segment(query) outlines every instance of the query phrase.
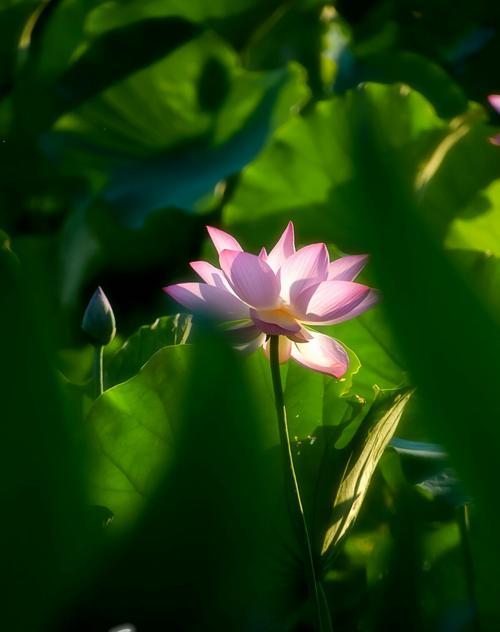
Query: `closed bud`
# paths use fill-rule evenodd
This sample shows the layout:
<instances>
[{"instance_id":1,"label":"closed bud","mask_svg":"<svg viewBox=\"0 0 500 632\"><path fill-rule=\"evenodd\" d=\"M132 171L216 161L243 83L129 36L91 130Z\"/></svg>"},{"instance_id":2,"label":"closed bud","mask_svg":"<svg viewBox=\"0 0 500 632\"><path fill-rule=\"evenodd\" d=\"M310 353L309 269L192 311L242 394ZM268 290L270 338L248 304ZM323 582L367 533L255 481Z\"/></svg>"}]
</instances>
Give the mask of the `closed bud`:
<instances>
[{"instance_id":1,"label":"closed bud","mask_svg":"<svg viewBox=\"0 0 500 632\"><path fill-rule=\"evenodd\" d=\"M83 317L82 326L83 331L88 335L94 345L107 345L113 340L116 332L116 327L114 314L110 303L100 286L94 293L86 309Z\"/></svg>"}]
</instances>

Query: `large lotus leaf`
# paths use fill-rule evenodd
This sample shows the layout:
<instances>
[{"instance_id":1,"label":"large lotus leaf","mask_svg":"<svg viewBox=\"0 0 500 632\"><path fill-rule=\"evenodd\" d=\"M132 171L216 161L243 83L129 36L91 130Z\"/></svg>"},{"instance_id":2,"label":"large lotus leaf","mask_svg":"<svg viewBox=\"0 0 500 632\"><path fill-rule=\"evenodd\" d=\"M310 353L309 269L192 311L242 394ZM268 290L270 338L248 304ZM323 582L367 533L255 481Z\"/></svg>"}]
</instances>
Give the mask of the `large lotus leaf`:
<instances>
[{"instance_id":1,"label":"large lotus leaf","mask_svg":"<svg viewBox=\"0 0 500 632\"><path fill-rule=\"evenodd\" d=\"M397 51L393 50L381 52L370 50L361 45L359 49L354 46L353 55L350 59L350 65L342 58L338 74L335 79L335 88L344 90L348 88L352 88L361 82L368 81L388 84L403 83L420 92L433 105L440 116L445 117L451 117L463 113L467 108L467 101L465 95L459 86L443 68L424 56L408 51ZM347 51L343 50L343 56L350 55Z\"/></svg>"},{"instance_id":2,"label":"large lotus leaf","mask_svg":"<svg viewBox=\"0 0 500 632\"><path fill-rule=\"evenodd\" d=\"M352 157L347 133L352 95L319 102L303 116L295 116L275 133L270 143L260 155L244 172L234 196L225 208L223 217L225 224L252 244L256 234L275 234L290 218L295 220L300 241L325 240L325 235L332 235L335 244L344 249L360 248L360 241L351 219L350 205L357 196L358 183L352 181L353 172ZM380 129L384 131L387 143L401 152L402 161L408 170L414 170L432 144L431 140L442 135L446 127L445 122L439 119L429 104L420 94L403 87L389 87L372 84L364 88L375 104Z\"/></svg>"},{"instance_id":3,"label":"large lotus leaf","mask_svg":"<svg viewBox=\"0 0 500 632\"><path fill-rule=\"evenodd\" d=\"M109 387L125 381L137 374L147 361L158 351L163 347L187 343L191 331L192 319L190 315L184 314L177 314L156 319L152 324L141 326L106 363L106 383Z\"/></svg>"},{"instance_id":4,"label":"large lotus leaf","mask_svg":"<svg viewBox=\"0 0 500 632\"><path fill-rule=\"evenodd\" d=\"M361 316L343 323L325 328L328 333L342 342L355 351L361 364L361 369L354 377L354 384L360 397L369 397L374 385L383 390L389 390L402 387L408 381L404 361L391 333L383 309L383 304L373 308Z\"/></svg>"},{"instance_id":5,"label":"large lotus leaf","mask_svg":"<svg viewBox=\"0 0 500 632\"><path fill-rule=\"evenodd\" d=\"M356 107L361 103L369 103L376 126L384 141L397 154L401 171L412 184L416 200L430 223L442 232L445 225L469 203L471 198L498 175L500 153L487 142L488 132L482 111L474 107L461 118L449 122L438 117L431 105L423 96L407 87L366 84L361 89L318 103L303 115L294 117L278 130L260 156L244 171L234 195L224 210L223 219L226 226L246 238L252 246L258 247L254 236L261 234L275 235L290 218L295 220L301 241L324 240L326 235L343 250L354 251L365 248L361 233L352 212L353 205L358 204L361 184L353 177L355 166L348 128L356 123Z\"/></svg>"},{"instance_id":6,"label":"large lotus leaf","mask_svg":"<svg viewBox=\"0 0 500 632\"><path fill-rule=\"evenodd\" d=\"M181 619L189 628L212 629L214 620L225 629L246 629L256 612L265 623L273 610L286 609L277 618L282 621L302 600L300 551L287 508L279 450L265 448L267 400L253 391L253 381L247 374L248 365L225 345L214 331L191 346L181 345L160 350L135 378L114 388L98 399L87 421L92 432L96 459L92 475L95 498L115 513L111 534L127 526L141 514L119 555L113 555L112 565L93 597L118 619L125 617L144 629L175 627ZM204 595L195 608L190 608L193 594ZM205 573L195 569L209 569L210 583Z\"/></svg>"},{"instance_id":7,"label":"large lotus leaf","mask_svg":"<svg viewBox=\"0 0 500 632\"><path fill-rule=\"evenodd\" d=\"M205 206L204 197L212 194L217 183L243 168L260 150L271 130L289 117L291 110L301 104L307 96L302 70L298 67L263 73L253 73L242 70L233 51L214 34L206 33L178 49L157 63L134 73L60 118L44 143L46 149L69 173L85 174L91 192L97 193L116 210L117 215L134 228L142 224L150 211L170 207L194 211Z\"/></svg>"},{"instance_id":8,"label":"large lotus leaf","mask_svg":"<svg viewBox=\"0 0 500 632\"><path fill-rule=\"evenodd\" d=\"M140 20L170 16L180 16L194 22L200 22L211 21L240 14L253 7L257 4L264 4L263 0L257 3L253 0L216 0L209 2L202 0L191 0L187 3L183 0L130 0L125 4L115 0L101 3L89 16L85 29L90 33L100 33L105 30L116 28ZM270 8L277 3L269 2Z\"/></svg>"},{"instance_id":9,"label":"large lotus leaf","mask_svg":"<svg viewBox=\"0 0 500 632\"><path fill-rule=\"evenodd\" d=\"M172 459L182 413L182 404L187 378L189 362L192 355L192 346L180 345L166 348L158 352L137 376L125 383L110 389L97 399L88 416L87 423L91 433L94 460L90 478L91 492L94 504L106 506L112 510L119 525L135 514L146 498L154 493L155 485Z\"/></svg>"},{"instance_id":10,"label":"large lotus leaf","mask_svg":"<svg viewBox=\"0 0 500 632\"><path fill-rule=\"evenodd\" d=\"M155 485L164 476L175 453L181 427L183 404L189 395L186 390L193 367L192 360L197 344L168 346L155 353L135 377L110 389L96 401L89 414L88 425L91 430L94 459L91 477L92 494L95 503L109 507L115 515L118 527L122 527L139 514L147 499L154 493ZM371 384L371 398L362 398L357 393L356 378L363 371L356 357L351 351L351 367L344 379L340 381L305 369L290 361L282 370L286 382L285 397L296 458L306 458L308 471L305 489L305 503L307 507L315 506L323 519L333 501L331 483L354 457L354 453L368 424L367 418L380 390L375 384ZM257 402L261 424L261 437L270 459L279 468L280 453L269 361L261 350L239 360L247 383ZM131 342L133 347L141 346L141 340L149 344L152 332L141 332ZM323 476L331 484L326 488ZM316 507L318 497L324 502ZM135 353L131 360L135 367ZM388 390L386 397L394 397Z\"/></svg>"},{"instance_id":11,"label":"large lotus leaf","mask_svg":"<svg viewBox=\"0 0 500 632\"><path fill-rule=\"evenodd\" d=\"M456 218L474 214L479 215L487 210L490 204L480 199L482 190L488 188L497 179L500 172L500 152L488 141L493 132L491 128L485 124L485 112L473 104L468 112L450 122L449 133L434 148L422 165L416 179L416 203L420 212L440 239L445 239L449 224ZM484 196L490 198L491 192Z\"/></svg>"},{"instance_id":12,"label":"large lotus leaf","mask_svg":"<svg viewBox=\"0 0 500 632\"><path fill-rule=\"evenodd\" d=\"M55 132L84 137L86 144L103 152L109 152L137 157L153 156L160 151L207 133L213 125L213 114L200 105L198 86L206 63L217 64L227 83L234 72L236 61L233 51L214 35L206 33L142 69L138 69L127 78L123 78L70 112L60 117L54 127ZM227 98L227 86L222 98Z\"/></svg>"},{"instance_id":13,"label":"large lotus leaf","mask_svg":"<svg viewBox=\"0 0 500 632\"><path fill-rule=\"evenodd\" d=\"M487 307L496 318L500 321L500 258L494 255L489 251L465 250L449 250L450 259L463 274L465 279L483 305ZM492 233L495 226L491 226Z\"/></svg>"},{"instance_id":14,"label":"large lotus leaf","mask_svg":"<svg viewBox=\"0 0 500 632\"><path fill-rule=\"evenodd\" d=\"M315 430L324 423L338 425L347 419L351 420L353 411L353 405L356 395L353 391L353 379L360 370L360 362L354 353L348 349L350 359L348 371L340 380L310 370L290 360L287 367L286 377L285 400L287 409L289 430L292 438L298 442L314 440Z\"/></svg>"},{"instance_id":15,"label":"large lotus leaf","mask_svg":"<svg viewBox=\"0 0 500 632\"><path fill-rule=\"evenodd\" d=\"M84 22L86 14L92 3L86 6L82 3L62 2L52 11L42 10L34 13L26 29L37 32L37 39L23 35L24 63L20 68L15 86L16 114L17 122L32 133L37 133L48 128L64 112L75 107L103 90L133 73L158 61L199 34L199 28L186 20L176 17L169 17L159 20L144 20L103 34L90 40L84 35ZM31 108L35 100L38 108ZM120 62L108 63L113 59Z\"/></svg>"},{"instance_id":16,"label":"large lotus leaf","mask_svg":"<svg viewBox=\"0 0 500 632\"><path fill-rule=\"evenodd\" d=\"M88 420L94 459L90 482L94 503L108 507L114 512L118 526L123 526L131 518L137 515L145 500L154 493L155 485L175 456L176 445L182 432L181 422L186 404L190 396L188 392L197 345L176 344L162 348L149 359L139 373L127 381L107 390L95 403L89 413ZM264 431L260 430L265 445L269 448L277 445L278 434L274 411L272 387L268 362L263 355L256 353L239 360L248 386L255 395ZM144 352L143 343L147 346L158 341L150 332L141 331L130 342L134 349L119 352L120 359L117 363L116 370L137 366L136 352ZM163 329L169 329L173 322L165 321ZM116 367L111 359L111 372ZM206 405L216 406L216 401ZM206 367L208 377L210 369Z\"/></svg>"},{"instance_id":17,"label":"large lotus leaf","mask_svg":"<svg viewBox=\"0 0 500 632\"><path fill-rule=\"evenodd\" d=\"M458 215L454 219L448 227L445 243L447 247L487 252L498 257L500 256L500 180L496 180L489 186L478 193L467 207Z\"/></svg>"}]
</instances>

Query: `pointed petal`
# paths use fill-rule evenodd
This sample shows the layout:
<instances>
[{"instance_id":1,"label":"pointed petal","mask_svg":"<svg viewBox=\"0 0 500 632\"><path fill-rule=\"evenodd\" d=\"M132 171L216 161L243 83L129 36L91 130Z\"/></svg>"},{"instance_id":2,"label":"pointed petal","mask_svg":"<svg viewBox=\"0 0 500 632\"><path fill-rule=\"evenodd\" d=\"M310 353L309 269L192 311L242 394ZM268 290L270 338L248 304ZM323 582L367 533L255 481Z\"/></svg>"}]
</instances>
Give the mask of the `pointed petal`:
<instances>
[{"instance_id":1,"label":"pointed petal","mask_svg":"<svg viewBox=\"0 0 500 632\"><path fill-rule=\"evenodd\" d=\"M240 251L244 251L240 245L236 239L227 233L217 228L213 227L207 226L207 230L212 241L219 254L225 249L229 250Z\"/></svg>"},{"instance_id":2,"label":"pointed petal","mask_svg":"<svg viewBox=\"0 0 500 632\"><path fill-rule=\"evenodd\" d=\"M500 113L500 95L498 94L493 94L488 96L488 100L490 104L496 111Z\"/></svg>"},{"instance_id":3,"label":"pointed petal","mask_svg":"<svg viewBox=\"0 0 500 632\"><path fill-rule=\"evenodd\" d=\"M282 364L287 361L290 357L292 348L292 343L289 339L284 336L279 336L279 363ZM264 348L264 352L267 358L270 359L270 341L269 339L265 341Z\"/></svg>"},{"instance_id":4,"label":"pointed petal","mask_svg":"<svg viewBox=\"0 0 500 632\"><path fill-rule=\"evenodd\" d=\"M368 259L368 255L350 255L348 256L344 256L330 263L328 270L328 280L332 280L353 281L367 263Z\"/></svg>"},{"instance_id":5,"label":"pointed petal","mask_svg":"<svg viewBox=\"0 0 500 632\"><path fill-rule=\"evenodd\" d=\"M349 361L347 353L341 344L336 340L328 336L309 330L312 338L306 343L292 343L291 354L292 358L304 366L320 372L330 374L337 378L342 377L347 370Z\"/></svg>"},{"instance_id":6,"label":"pointed petal","mask_svg":"<svg viewBox=\"0 0 500 632\"><path fill-rule=\"evenodd\" d=\"M194 312L198 312L226 320L233 320L247 318L249 317L249 307L233 294L222 288L200 283L182 283L165 287L163 290L178 302L188 309Z\"/></svg>"},{"instance_id":7,"label":"pointed petal","mask_svg":"<svg viewBox=\"0 0 500 632\"><path fill-rule=\"evenodd\" d=\"M352 318L364 312L378 301L378 295L376 291L362 284L345 281L326 281L317 286L309 300L305 316L303 320L307 323L328 324L335 324Z\"/></svg>"},{"instance_id":8,"label":"pointed petal","mask_svg":"<svg viewBox=\"0 0 500 632\"><path fill-rule=\"evenodd\" d=\"M229 250L224 250L220 256L221 267L226 277L237 296L254 308L272 308L276 305L279 295L280 284L276 276L267 263L257 256L249 253Z\"/></svg>"},{"instance_id":9,"label":"pointed petal","mask_svg":"<svg viewBox=\"0 0 500 632\"><path fill-rule=\"evenodd\" d=\"M226 289L231 293L233 293L222 271L206 261L194 261L189 264L194 271L209 285L220 287Z\"/></svg>"},{"instance_id":10,"label":"pointed petal","mask_svg":"<svg viewBox=\"0 0 500 632\"><path fill-rule=\"evenodd\" d=\"M294 230L294 224L290 221L279 240L269 254L267 260L270 266L275 272L283 265L284 261L295 253Z\"/></svg>"},{"instance_id":11,"label":"pointed petal","mask_svg":"<svg viewBox=\"0 0 500 632\"><path fill-rule=\"evenodd\" d=\"M285 302L293 305L296 296L305 289L326 280L328 273L329 258L327 249L325 244L318 243L309 245L300 249L284 261L280 271L281 287L281 296Z\"/></svg>"},{"instance_id":12,"label":"pointed petal","mask_svg":"<svg viewBox=\"0 0 500 632\"><path fill-rule=\"evenodd\" d=\"M262 247L260 251L258 256L262 259L267 260L268 254L267 256L267 252L265 248L266 247Z\"/></svg>"},{"instance_id":13,"label":"pointed petal","mask_svg":"<svg viewBox=\"0 0 500 632\"><path fill-rule=\"evenodd\" d=\"M279 310L261 310L257 311L251 308L250 313L252 320L259 329L263 332L270 335L288 335L297 334L302 328L300 323L290 315L282 312Z\"/></svg>"}]
</instances>

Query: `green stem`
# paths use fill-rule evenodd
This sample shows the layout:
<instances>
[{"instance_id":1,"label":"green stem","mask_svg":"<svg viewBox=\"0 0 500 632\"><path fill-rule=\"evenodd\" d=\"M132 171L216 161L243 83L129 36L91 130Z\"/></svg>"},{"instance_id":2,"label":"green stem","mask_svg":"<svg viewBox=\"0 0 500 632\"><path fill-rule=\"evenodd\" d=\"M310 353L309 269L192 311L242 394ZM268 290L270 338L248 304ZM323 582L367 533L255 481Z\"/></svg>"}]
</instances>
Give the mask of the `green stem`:
<instances>
[{"instance_id":1,"label":"green stem","mask_svg":"<svg viewBox=\"0 0 500 632\"><path fill-rule=\"evenodd\" d=\"M469 509L467 504L458 508L458 522L460 533L461 544L464 562L464 571L469 601L473 612L473 628L475 632L481 632L481 627L475 587L475 577L472 553L470 543L470 539L469 535L470 525Z\"/></svg>"},{"instance_id":2,"label":"green stem","mask_svg":"<svg viewBox=\"0 0 500 632\"><path fill-rule=\"evenodd\" d=\"M94 376L96 387L96 397L102 395L104 391L104 346L102 345L96 345L95 349L94 370Z\"/></svg>"},{"instance_id":3,"label":"green stem","mask_svg":"<svg viewBox=\"0 0 500 632\"><path fill-rule=\"evenodd\" d=\"M310 537L305 516L297 477L295 469L289 433L280 372L279 355L279 335L271 335L270 340L270 360L275 402L281 445L283 452L285 468L285 482L289 487L294 506L294 512L301 534L303 545L305 571L309 595L314 607L315 629L319 632L325 632L331 628L322 615L322 607L318 585Z\"/></svg>"}]
</instances>

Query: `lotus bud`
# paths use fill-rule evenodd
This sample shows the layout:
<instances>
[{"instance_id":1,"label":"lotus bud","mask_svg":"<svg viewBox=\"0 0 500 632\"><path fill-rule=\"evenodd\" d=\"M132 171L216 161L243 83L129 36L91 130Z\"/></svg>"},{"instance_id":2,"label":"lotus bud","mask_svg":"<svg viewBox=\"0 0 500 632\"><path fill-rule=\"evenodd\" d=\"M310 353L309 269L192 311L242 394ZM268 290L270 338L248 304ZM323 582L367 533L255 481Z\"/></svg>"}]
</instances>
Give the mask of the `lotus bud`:
<instances>
[{"instance_id":1,"label":"lotus bud","mask_svg":"<svg viewBox=\"0 0 500 632\"><path fill-rule=\"evenodd\" d=\"M114 314L110 303L101 287L98 287L88 304L83 317L82 324L82 329L89 337L94 345L107 345L114 339L116 332L116 326Z\"/></svg>"}]
</instances>

